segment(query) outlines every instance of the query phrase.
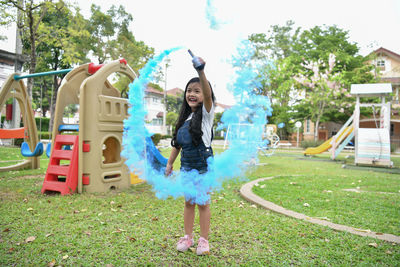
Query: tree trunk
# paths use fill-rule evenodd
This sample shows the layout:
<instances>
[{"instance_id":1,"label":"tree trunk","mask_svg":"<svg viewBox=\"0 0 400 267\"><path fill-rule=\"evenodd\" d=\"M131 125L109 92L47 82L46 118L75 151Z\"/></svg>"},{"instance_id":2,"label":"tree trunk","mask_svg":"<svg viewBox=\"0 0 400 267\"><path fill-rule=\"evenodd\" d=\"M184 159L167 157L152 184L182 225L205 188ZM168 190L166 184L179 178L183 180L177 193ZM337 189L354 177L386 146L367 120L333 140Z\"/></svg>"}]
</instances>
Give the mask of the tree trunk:
<instances>
[{"instance_id":1,"label":"tree trunk","mask_svg":"<svg viewBox=\"0 0 400 267\"><path fill-rule=\"evenodd\" d=\"M34 23L32 10L30 10L28 14L29 20L29 37L31 44L30 59L29 74L31 74L35 73L36 69L36 61L37 63L36 56L36 38L34 30ZM32 96L33 78L29 78L27 82L27 92L31 100L32 100Z\"/></svg>"},{"instance_id":2,"label":"tree trunk","mask_svg":"<svg viewBox=\"0 0 400 267\"><path fill-rule=\"evenodd\" d=\"M319 127L320 120L319 117L318 117L315 123L314 134L314 141L318 141L318 137Z\"/></svg>"},{"instance_id":3,"label":"tree trunk","mask_svg":"<svg viewBox=\"0 0 400 267\"><path fill-rule=\"evenodd\" d=\"M50 104L50 112L51 116L49 124L49 131L52 132L54 120L56 103L58 92L58 91L60 84L57 75L55 75L53 79L53 93Z\"/></svg>"},{"instance_id":4,"label":"tree trunk","mask_svg":"<svg viewBox=\"0 0 400 267\"><path fill-rule=\"evenodd\" d=\"M326 101L321 101L319 104L319 108L317 117L315 122L314 135L314 141L317 141L318 139L319 128L320 120L323 114L324 114L325 102Z\"/></svg>"}]
</instances>

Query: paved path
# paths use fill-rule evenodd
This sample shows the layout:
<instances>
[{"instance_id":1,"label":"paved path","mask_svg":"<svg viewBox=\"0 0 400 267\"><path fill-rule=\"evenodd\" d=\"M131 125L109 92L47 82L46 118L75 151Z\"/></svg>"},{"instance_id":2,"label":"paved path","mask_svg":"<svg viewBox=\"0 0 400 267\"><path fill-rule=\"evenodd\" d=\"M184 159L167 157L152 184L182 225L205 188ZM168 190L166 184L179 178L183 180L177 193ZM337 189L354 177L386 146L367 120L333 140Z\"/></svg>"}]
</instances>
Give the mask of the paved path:
<instances>
[{"instance_id":1,"label":"paved path","mask_svg":"<svg viewBox=\"0 0 400 267\"><path fill-rule=\"evenodd\" d=\"M351 227L343 225L333 223L328 221L310 217L303 214L286 209L271 202L267 201L256 195L252 192L252 188L255 184L259 182L273 179L274 177L267 177L265 178L261 178L250 182L243 185L240 190L242 197L249 201L259 205L265 208L284 215L307 221L308 222L321 225L326 226L339 231L343 231L362 236L370 237L390 242L396 243L400 243L400 236L390 234L380 233L373 232L369 230L358 229Z\"/></svg>"}]
</instances>

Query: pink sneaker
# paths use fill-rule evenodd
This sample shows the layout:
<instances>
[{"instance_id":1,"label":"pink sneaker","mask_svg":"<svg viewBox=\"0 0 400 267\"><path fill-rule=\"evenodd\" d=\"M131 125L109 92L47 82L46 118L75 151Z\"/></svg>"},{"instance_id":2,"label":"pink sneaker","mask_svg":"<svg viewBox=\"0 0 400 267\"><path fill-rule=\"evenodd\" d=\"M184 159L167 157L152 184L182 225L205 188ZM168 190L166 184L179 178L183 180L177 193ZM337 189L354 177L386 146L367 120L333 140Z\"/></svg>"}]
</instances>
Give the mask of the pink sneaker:
<instances>
[{"instance_id":1,"label":"pink sneaker","mask_svg":"<svg viewBox=\"0 0 400 267\"><path fill-rule=\"evenodd\" d=\"M209 241L202 237L200 237L198 243L197 249L196 251L197 255L208 255L210 254L209 249Z\"/></svg>"},{"instance_id":2,"label":"pink sneaker","mask_svg":"<svg viewBox=\"0 0 400 267\"><path fill-rule=\"evenodd\" d=\"M190 247L194 245L194 241L193 238L190 238L189 235L185 235L184 237L180 238L180 239L177 244L177 250L181 252L183 252L187 251Z\"/></svg>"}]
</instances>

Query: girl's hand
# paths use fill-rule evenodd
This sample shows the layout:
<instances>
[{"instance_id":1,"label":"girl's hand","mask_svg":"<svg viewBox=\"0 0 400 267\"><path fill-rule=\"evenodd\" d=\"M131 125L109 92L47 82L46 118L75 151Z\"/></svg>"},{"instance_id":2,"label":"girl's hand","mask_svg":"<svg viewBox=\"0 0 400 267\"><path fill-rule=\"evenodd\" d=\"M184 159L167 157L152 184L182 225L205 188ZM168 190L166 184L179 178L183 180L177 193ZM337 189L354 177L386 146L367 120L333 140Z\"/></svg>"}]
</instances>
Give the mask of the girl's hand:
<instances>
[{"instance_id":1,"label":"girl's hand","mask_svg":"<svg viewBox=\"0 0 400 267\"><path fill-rule=\"evenodd\" d=\"M172 164L167 163L167 165L165 171L165 175L168 176L172 173L173 168Z\"/></svg>"},{"instance_id":2,"label":"girl's hand","mask_svg":"<svg viewBox=\"0 0 400 267\"><path fill-rule=\"evenodd\" d=\"M206 64L204 60L200 57L195 56L192 60L194 68L198 71L200 71L204 69L205 65Z\"/></svg>"}]
</instances>

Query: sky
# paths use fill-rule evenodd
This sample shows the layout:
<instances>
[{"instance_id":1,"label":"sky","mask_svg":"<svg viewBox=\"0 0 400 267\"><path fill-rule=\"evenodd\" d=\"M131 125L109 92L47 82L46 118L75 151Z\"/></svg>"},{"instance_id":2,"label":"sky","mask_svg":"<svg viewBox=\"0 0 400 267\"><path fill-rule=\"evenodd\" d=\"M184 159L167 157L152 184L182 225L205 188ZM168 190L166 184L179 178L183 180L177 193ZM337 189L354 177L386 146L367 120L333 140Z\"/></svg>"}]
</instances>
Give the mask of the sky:
<instances>
[{"instance_id":1,"label":"sky","mask_svg":"<svg viewBox=\"0 0 400 267\"><path fill-rule=\"evenodd\" d=\"M360 47L360 54L365 55L382 46L400 55L400 0L273 0L248 0L244 1L234 0L122 0L119 1L88 0L76 2L85 17L90 17L90 4L100 5L104 13L112 5L122 5L133 17L131 29L136 39L144 42L148 45L155 48L156 53L175 47L183 46L184 48L170 55L170 65L167 70L167 89L171 89L176 87L183 88L188 80L196 75L191 62L191 58L187 52L188 48L206 61L206 74L213 87L218 103L233 104L234 99L227 89L228 85L233 79L233 71L229 63L229 59L235 52L240 40L246 39L251 33L267 33L271 25L283 25L289 20L295 21L295 26L306 30L315 26L330 25L336 25L340 28L349 31L349 40ZM6 42L0 42L0 49L15 52L15 26L7 29L0 28L0 32L10 37ZM207 2L213 8L215 20L220 23L217 29L210 27L210 21L206 15Z\"/></svg>"}]
</instances>

